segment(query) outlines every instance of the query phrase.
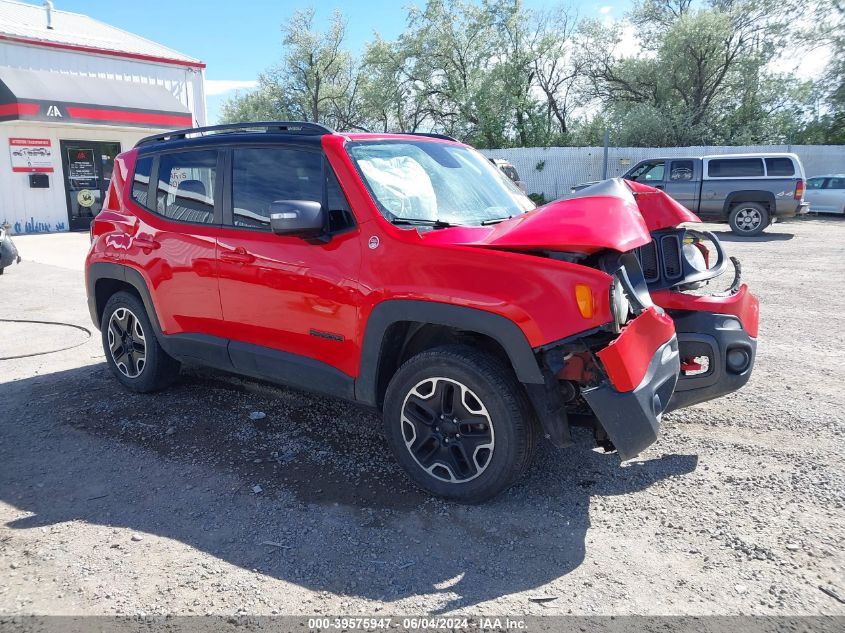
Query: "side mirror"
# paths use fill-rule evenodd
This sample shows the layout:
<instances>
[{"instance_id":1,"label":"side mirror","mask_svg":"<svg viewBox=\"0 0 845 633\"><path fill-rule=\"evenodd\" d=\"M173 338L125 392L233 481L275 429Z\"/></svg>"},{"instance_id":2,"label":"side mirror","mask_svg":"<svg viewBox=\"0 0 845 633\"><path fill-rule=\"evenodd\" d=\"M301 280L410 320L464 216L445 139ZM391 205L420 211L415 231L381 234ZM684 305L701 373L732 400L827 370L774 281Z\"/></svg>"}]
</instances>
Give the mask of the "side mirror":
<instances>
[{"instance_id":1,"label":"side mirror","mask_svg":"<svg viewBox=\"0 0 845 633\"><path fill-rule=\"evenodd\" d=\"M269 207L271 230L278 235L287 235L308 238L316 237L323 233L325 226L325 212L320 202L304 200L278 200L272 202Z\"/></svg>"}]
</instances>

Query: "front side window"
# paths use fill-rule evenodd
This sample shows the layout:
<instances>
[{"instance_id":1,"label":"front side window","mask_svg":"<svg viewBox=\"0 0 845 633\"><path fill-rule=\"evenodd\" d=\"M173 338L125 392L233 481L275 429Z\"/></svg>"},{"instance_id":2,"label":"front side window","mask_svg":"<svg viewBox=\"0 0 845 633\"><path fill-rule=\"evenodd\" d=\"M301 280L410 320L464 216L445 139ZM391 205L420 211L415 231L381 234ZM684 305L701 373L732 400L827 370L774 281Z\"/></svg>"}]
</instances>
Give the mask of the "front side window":
<instances>
[{"instance_id":1,"label":"front side window","mask_svg":"<svg viewBox=\"0 0 845 633\"><path fill-rule=\"evenodd\" d=\"M782 157L765 158L767 176L795 176L795 169L792 161L790 158Z\"/></svg>"},{"instance_id":2,"label":"front side window","mask_svg":"<svg viewBox=\"0 0 845 633\"><path fill-rule=\"evenodd\" d=\"M838 190L845 189L845 178L839 177L830 178L826 186L827 189L836 189Z\"/></svg>"},{"instance_id":3,"label":"front side window","mask_svg":"<svg viewBox=\"0 0 845 633\"><path fill-rule=\"evenodd\" d=\"M763 160L759 158L742 158L738 159L713 159L708 162L708 177L760 177L764 176L764 171Z\"/></svg>"},{"instance_id":4,"label":"front side window","mask_svg":"<svg viewBox=\"0 0 845 633\"><path fill-rule=\"evenodd\" d=\"M628 179L638 182L650 182L663 181L664 177L665 165L664 161L657 161L645 163L634 169L629 176Z\"/></svg>"},{"instance_id":5,"label":"front side window","mask_svg":"<svg viewBox=\"0 0 845 633\"><path fill-rule=\"evenodd\" d=\"M346 145L347 151L357 168L381 213L389 220L398 223L478 225L487 222L491 223L524 213L535 206L511 180L479 153L467 147L431 141L403 141L369 141L351 142Z\"/></svg>"},{"instance_id":6,"label":"front side window","mask_svg":"<svg viewBox=\"0 0 845 633\"><path fill-rule=\"evenodd\" d=\"M149 183L152 164L152 157L139 158L136 162L132 185L132 199L146 208L152 207L148 202Z\"/></svg>"},{"instance_id":7,"label":"front side window","mask_svg":"<svg viewBox=\"0 0 845 633\"><path fill-rule=\"evenodd\" d=\"M320 153L280 147L239 148L233 151L232 192L233 222L236 227L270 229L270 206L273 202L288 200L304 200L322 202L322 157Z\"/></svg>"},{"instance_id":8,"label":"front side window","mask_svg":"<svg viewBox=\"0 0 845 633\"><path fill-rule=\"evenodd\" d=\"M159 159L158 180L156 196L156 209L159 214L174 220L185 222L209 224L214 223L214 199L217 165L217 150L212 150L162 154Z\"/></svg>"}]
</instances>

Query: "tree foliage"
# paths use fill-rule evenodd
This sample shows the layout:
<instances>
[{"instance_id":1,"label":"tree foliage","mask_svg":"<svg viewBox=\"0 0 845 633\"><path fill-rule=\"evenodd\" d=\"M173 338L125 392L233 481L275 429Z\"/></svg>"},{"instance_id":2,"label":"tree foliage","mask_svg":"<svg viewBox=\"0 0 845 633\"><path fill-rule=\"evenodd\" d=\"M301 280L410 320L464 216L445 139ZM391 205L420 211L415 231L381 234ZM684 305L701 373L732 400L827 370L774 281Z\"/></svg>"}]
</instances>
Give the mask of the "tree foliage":
<instances>
[{"instance_id":1,"label":"tree foliage","mask_svg":"<svg viewBox=\"0 0 845 633\"><path fill-rule=\"evenodd\" d=\"M314 9L296 11L282 29L282 59L259 78L259 87L224 104L223 120L287 119L317 121L342 130L429 131L450 134L481 147L599 144L607 127L616 145L668 145L809 142L843 142L845 47L842 27L845 5L841 0L819 0L814 6L820 26L796 34L792 18L807 7L792 0L639 0L625 21L609 23L581 19L573 9L529 10L518 0L429 0L422 8L411 8L405 32L391 41L376 36L358 58L344 47L346 19L336 11L324 32L316 29ZM835 50L825 77L813 80L776 70L775 62L787 45L795 47L796 40L826 44Z\"/></svg>"}]
</instances>

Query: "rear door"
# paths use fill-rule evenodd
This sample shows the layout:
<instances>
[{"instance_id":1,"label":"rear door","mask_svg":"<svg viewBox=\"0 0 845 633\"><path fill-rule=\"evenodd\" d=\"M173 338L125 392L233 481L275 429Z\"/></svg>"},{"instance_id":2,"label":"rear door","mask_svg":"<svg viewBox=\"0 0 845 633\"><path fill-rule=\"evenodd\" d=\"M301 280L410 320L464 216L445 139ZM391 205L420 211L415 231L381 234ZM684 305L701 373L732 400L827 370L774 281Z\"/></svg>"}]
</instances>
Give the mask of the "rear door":
<instances>
[{"instance_id":1,"label":"rear door","mask_svg":"<svg viewBox=\"0 0 845 633\"><path fill-rule=\"evenodd\" d=\"M698 196L700 189L700 177L696 172L696 162L692 159L674 159L669 162L668 176L666 176L664 189L670 196L690 210L695 212L698 208Z\"/></svg>"},{"instance_id":2,"label":"rear door","mask_svg":"<svg viewBox=\"0 0 845 633\"><path fill-rule=\"evenodd\" d=\"M218 289L216 255L216 235L222 215L220 204L221 188L219 154L216 149L169 152L137 159L133 182L132 199L140 210L137 214L139 221L125 256L125 261L142 272L147 281L161 328L165 334L199 334L225 337Z\"/></svg>"},{"instance_id":3,"label":"rear door","mask_svg":"<svg viewBox=\"0 0 845 633\"><path fill-rule=\"evenodd\" d=\"M277 373L286 371L282 365L301 368L296 376L285 375L285 381L294 384L326 374L328 367L338 369L349 377L355 374L359 354L357 339L358 274L361 260L359 231L343 193L321 150L315 147L291 145L263 145L254 147L236 147L230 150L227 160L231 162L231 187L228 191L223 229L218 240L218 253L222 310L232 342L230 353L237 368L248 373L260 369L263 361ZM270 203L280 200L309 200L322 202L329 214L331 238L324 240L305 240L299 237L275 235L270 229Z\"/></svg>"}]
</instances>

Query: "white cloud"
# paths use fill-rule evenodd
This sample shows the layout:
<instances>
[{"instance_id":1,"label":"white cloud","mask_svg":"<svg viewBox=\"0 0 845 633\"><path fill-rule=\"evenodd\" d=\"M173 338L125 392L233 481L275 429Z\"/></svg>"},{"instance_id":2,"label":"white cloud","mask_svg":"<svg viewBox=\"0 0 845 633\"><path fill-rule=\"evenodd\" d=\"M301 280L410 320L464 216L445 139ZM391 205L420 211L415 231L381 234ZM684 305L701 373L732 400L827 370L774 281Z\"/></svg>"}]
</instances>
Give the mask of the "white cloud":
<instances>
[{"instance_id":1,"label":"white cloud","mask_svg":"<svg viewBox=\"0 0 845 633\"><path fill-rule=\"evenodd\" d=\"M598 9L600 14L605 15L609 14L613 9L613 7L609 6L603 6Z\"/></svg>"},{"instance_id":2,"label":"white cloud","mask_svg":"<svg viewBox=\"0 0 845 633\"><path fill-rule=\"evenodd\" d=\"M207 80L205 82L205 91L207 96L221 95L234 90L246 90L255 88L258 84L257 80Z\"/></svg>"}]
</instances>

